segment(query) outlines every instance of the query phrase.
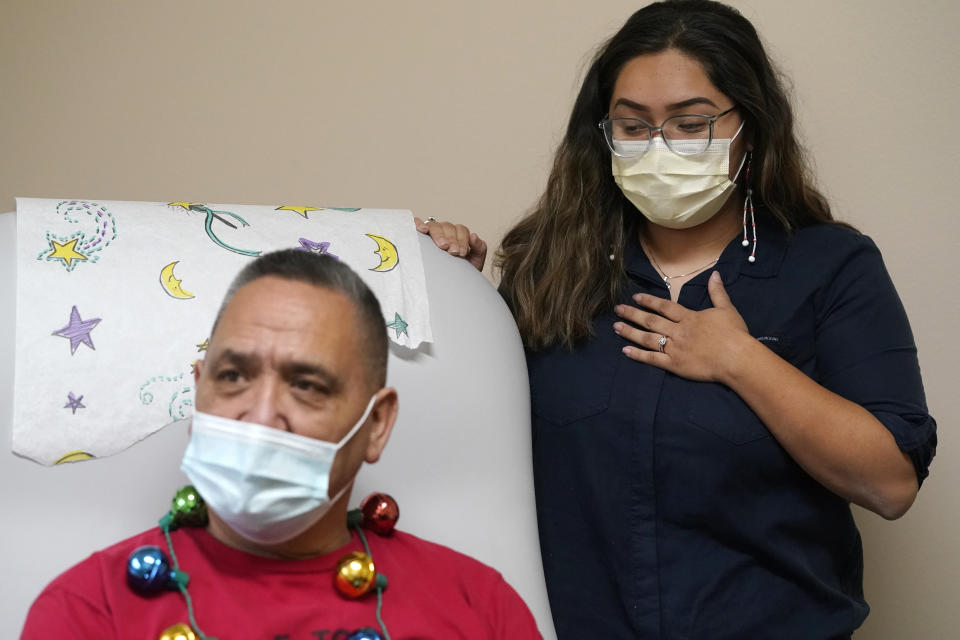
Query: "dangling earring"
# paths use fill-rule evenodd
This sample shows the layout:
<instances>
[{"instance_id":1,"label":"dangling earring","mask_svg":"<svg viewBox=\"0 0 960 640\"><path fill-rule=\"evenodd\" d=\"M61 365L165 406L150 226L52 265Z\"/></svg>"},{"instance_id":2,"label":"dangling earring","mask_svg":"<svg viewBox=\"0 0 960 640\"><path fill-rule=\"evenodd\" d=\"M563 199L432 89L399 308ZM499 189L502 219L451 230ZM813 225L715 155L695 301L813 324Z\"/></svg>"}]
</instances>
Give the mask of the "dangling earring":
<instances>
[{"instance_id":1,"label":"dangling earring","mask_svg":"<svg viewBox=\"0 0 960 640\"><path fill-rule=\"evenodd\" d=\"M743 235L742 246L746 247L750 245L747 233L747 216L749 211L750 223L752 228L753 238L753 246L748 261L752 263L756 261L757 235L757 228L754 213L754 207L752 199L752 190L750 180L750 173L752 161L752 152L748 152L745 170L744 184L745 186L745 195L743 215Z\"/></svg>"}]
</instances>

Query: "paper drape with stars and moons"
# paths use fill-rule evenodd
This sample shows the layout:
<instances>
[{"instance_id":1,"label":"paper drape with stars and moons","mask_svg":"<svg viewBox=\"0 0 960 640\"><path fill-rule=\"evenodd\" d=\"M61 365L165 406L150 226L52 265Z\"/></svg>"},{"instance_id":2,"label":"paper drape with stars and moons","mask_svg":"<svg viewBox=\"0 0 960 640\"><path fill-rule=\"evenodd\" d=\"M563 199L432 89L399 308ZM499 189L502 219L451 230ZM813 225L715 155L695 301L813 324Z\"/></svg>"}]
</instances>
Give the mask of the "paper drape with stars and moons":
<instances>
[{"instance_id":1,"label":"paper drape with stars and moons","mask_svg":"<svg viewBox=\"0 0 960 640\"><path fill-rule=\"evenodd\" d=\"M117 453L173 421L189 418L193 404L193 369L209 343L211 325L228 284L242 267L263 253L286 248L326 255L349 264L372 289L381 303L385 330L392 341L413 350L432 337L419 240L410 211L359 208L300 202L265 205L236 205L190 200L177 195L164 202L109 201L86 199L17 199L17 317L13 441L14 452L47 465L93 459Z\"/></svg>"}]
</instances>

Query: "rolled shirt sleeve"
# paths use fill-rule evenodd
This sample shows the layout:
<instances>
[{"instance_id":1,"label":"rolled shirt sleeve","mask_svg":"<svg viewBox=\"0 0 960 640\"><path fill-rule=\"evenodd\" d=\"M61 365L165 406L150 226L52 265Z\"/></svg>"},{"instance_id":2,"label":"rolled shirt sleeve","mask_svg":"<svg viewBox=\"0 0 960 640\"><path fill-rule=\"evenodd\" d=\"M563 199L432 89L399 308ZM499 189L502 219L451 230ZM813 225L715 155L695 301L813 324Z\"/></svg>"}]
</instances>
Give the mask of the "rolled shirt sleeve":
<instances>
[{"instance_id":1,"label":"rolled shirt sleeve","mask_svg":"<svg viewBox=\"0 0 960 640\"><path fill-rule=\"evenodd\" d=\"M928 413L914 338L903 306L876 246L868 236L857 235L849 237L854 246L832 281L823 288L818 311L816 343L817 378L824 387L866 408L893 434L898 447L912 459L920 484L925 479L936 448L936 422Z\"/></svg>"}]
</instances>

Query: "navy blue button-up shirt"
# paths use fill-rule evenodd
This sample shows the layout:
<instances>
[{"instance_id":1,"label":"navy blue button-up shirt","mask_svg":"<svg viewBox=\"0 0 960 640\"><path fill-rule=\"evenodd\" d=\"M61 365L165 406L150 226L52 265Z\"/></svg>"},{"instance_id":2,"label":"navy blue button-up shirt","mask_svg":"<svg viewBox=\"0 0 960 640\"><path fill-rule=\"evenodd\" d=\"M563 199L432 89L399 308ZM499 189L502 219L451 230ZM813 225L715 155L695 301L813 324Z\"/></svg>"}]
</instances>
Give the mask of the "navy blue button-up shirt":
<instances>
[{"instance_id":1,"label":"navy blue button-up shirt","mask_svg":"<svg viewBox=\"0 0 960 640\"><path fill-rule=\"evenodd\" d=\"M640 638L680 640L764 639L809 640L847 637L868 615L862 591L862 550L848 503L812 479L792 459L739 396L723 384L691 381L625 357L620 350L629 342L612 332L617 318L610 309L594 319L594 336L571 351L560 346L527 354L532 399L534 463L542 553L553 616L560 640ZM891 431L899 447L911 457L922 481L936 446L935 423L927 413L913 338L902 306L874 243L867 237L833 225L817 225L789 234L772 225L761 225L757 262L750 264L738 238L729 244L715 268L753 336L821 385L866 408ZM619 302L632 305L631 295L644 291L667 299L668 291L637 243L624 255L629 279ZM697 311L711 306L706 287L709 269L682 286L678 303Z\"/></svg>"}]
</instances>

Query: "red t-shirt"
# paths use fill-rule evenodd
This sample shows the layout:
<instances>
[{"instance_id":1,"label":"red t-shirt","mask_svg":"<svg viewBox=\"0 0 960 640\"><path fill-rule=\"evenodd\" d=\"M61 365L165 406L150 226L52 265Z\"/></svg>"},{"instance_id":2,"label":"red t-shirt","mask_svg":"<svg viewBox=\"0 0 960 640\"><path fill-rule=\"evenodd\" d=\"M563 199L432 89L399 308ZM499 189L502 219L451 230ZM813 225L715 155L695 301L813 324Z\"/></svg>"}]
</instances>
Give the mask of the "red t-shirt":
<instances>
[{"instance_id":1,"label":"red t-shirt","mask_svg":"<svg viewBox=\"0 0 960 640\"><path fill-rule=\"evenodd\" d=\"M347 552L364 550L356 533L348 544L333 553L304 560L280 560L260 557L223 545L202 529L183 528L171 534L180 568L190 575L189 587L198 626L205 635L223 640L344 640L359 628L370 627L380 632L375 616L377 601L375 592L352 601L338 594L332 582L337 561ZM392 640L442 638L523 640L542 637L526 605L498 572L463 554L396 530L390 538L366 534L374 564L388 578L381 615ZM126 564L131 551L142 545L157 545L170 556L161 530L157 527L96 553L56 578L38 597L31 608L20 640L152 640L176 623L190 624L185 599L179 591L167 591L152 597L142 597L126 585Z\"/></svg>"}]
</instances>

